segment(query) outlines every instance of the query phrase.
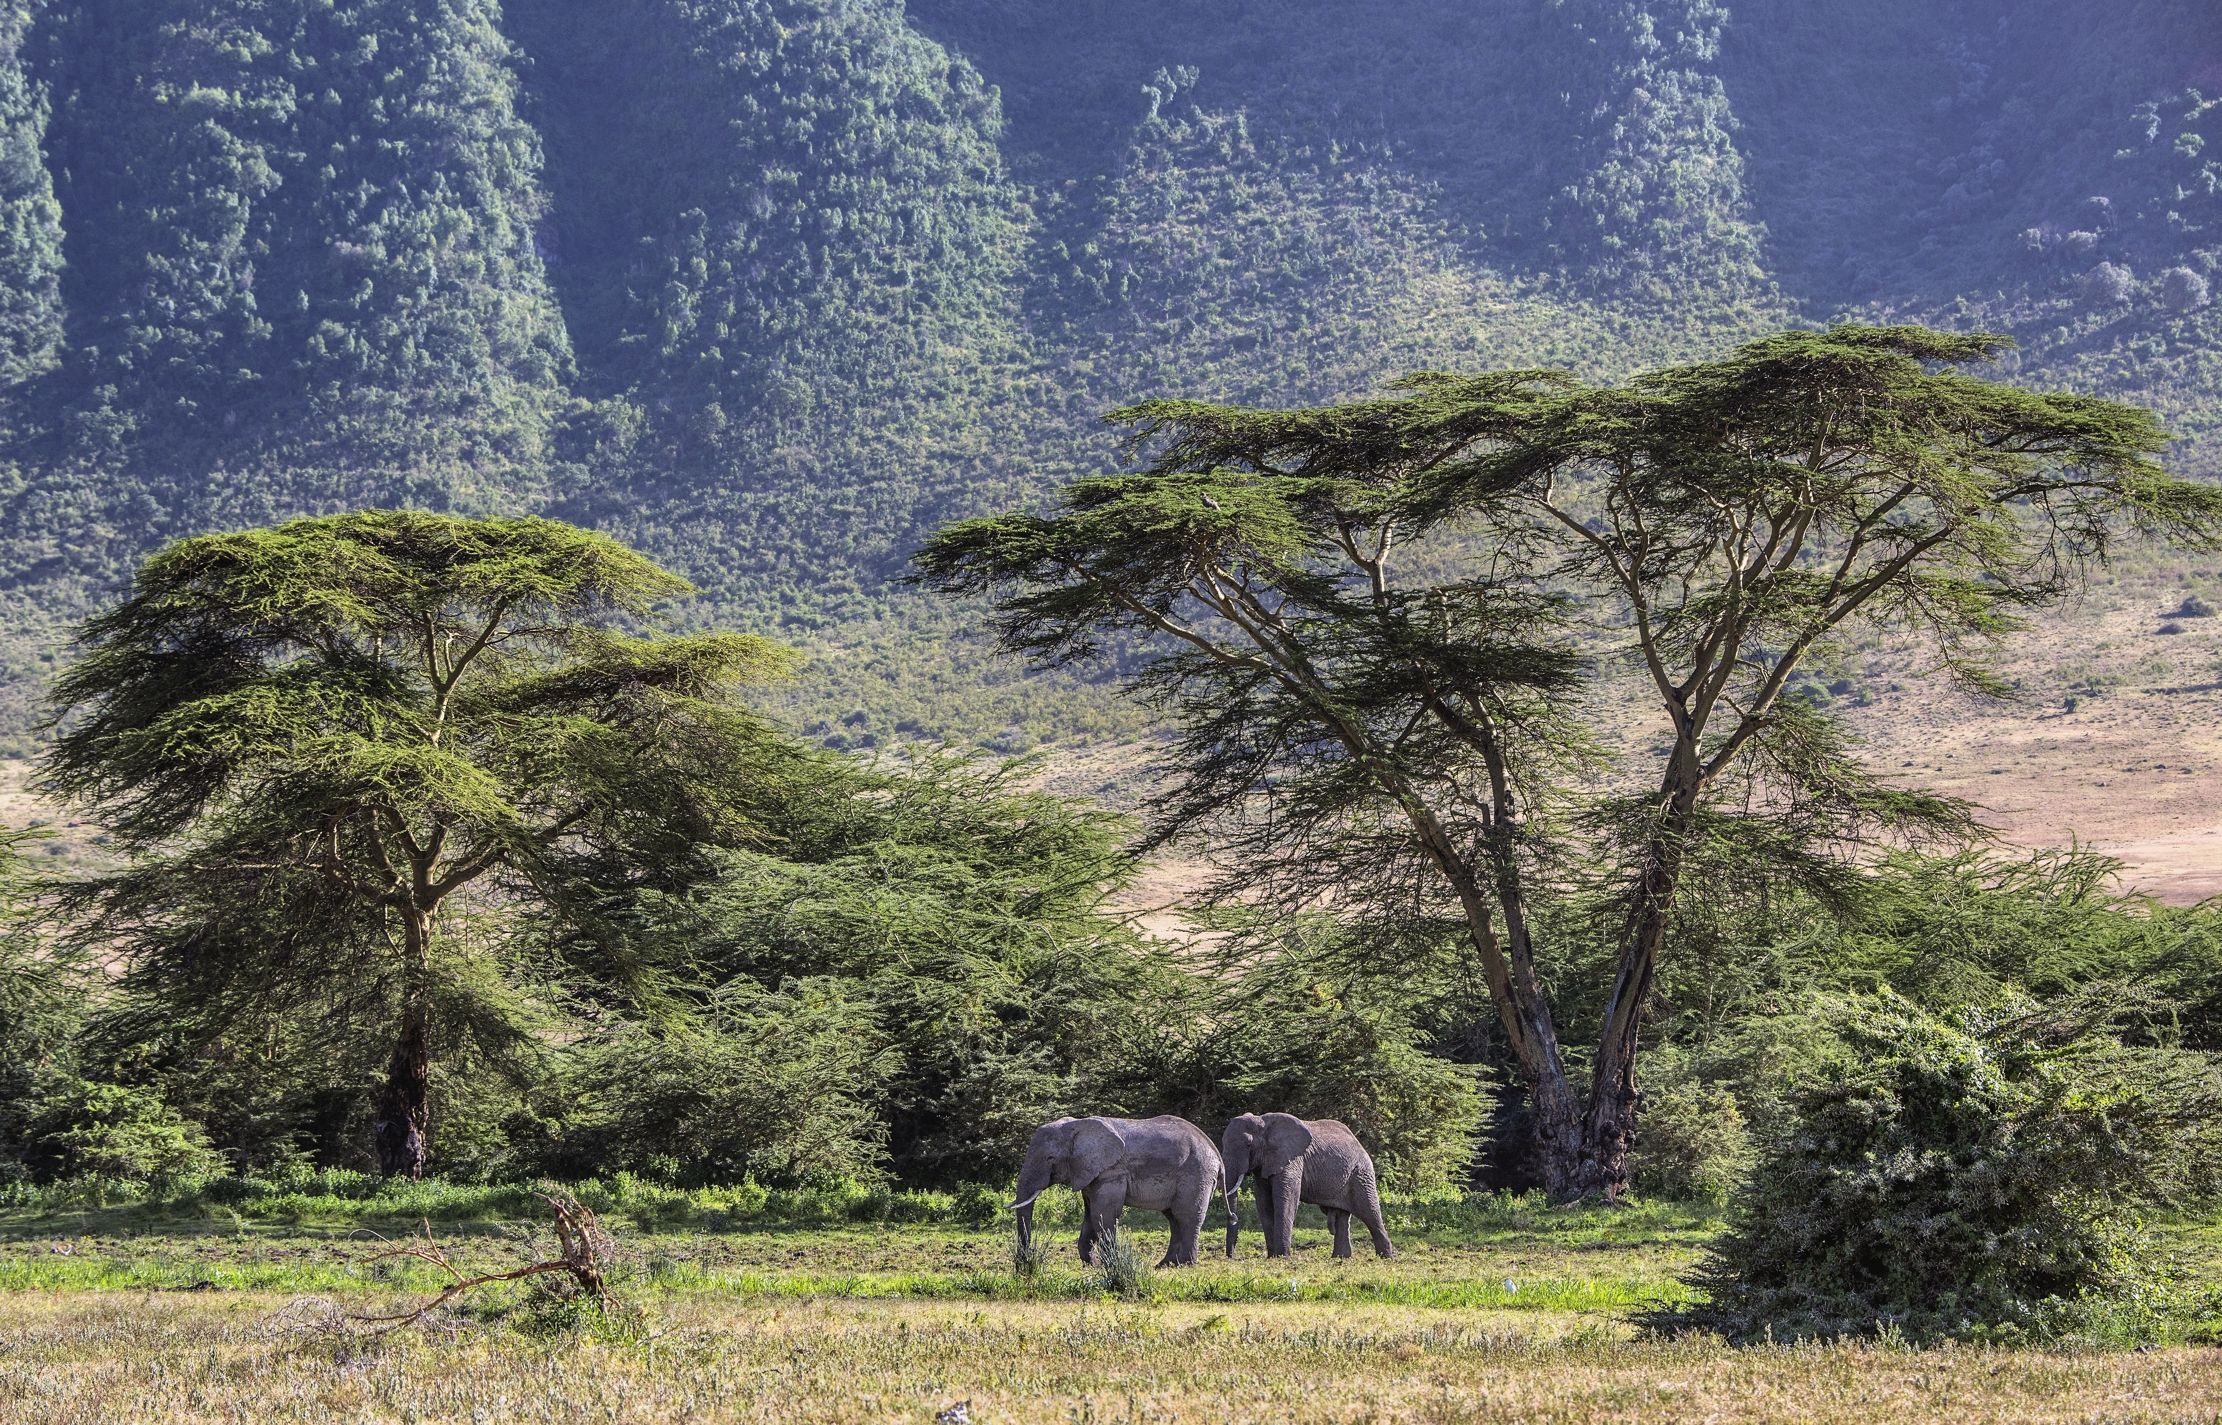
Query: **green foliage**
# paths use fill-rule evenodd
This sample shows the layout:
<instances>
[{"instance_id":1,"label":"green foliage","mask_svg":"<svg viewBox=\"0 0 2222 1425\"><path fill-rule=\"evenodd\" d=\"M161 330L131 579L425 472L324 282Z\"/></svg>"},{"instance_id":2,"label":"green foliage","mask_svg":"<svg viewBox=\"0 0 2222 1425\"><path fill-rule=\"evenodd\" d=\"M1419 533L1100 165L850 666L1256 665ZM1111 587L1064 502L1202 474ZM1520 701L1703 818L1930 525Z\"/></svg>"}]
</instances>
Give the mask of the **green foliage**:
<instances>
[{"instance_id":1,"label":"green foliage","mask_svg":"<svg viewBox=\"0 0 2222 1425\"><path fill-rule=\"evenodd\" d=\"M2103 855L2079 848L2008 859L1992 854L1933 859L1900 858L1871 883L1871 893L1834 954L1848 982L1885 985L1938 1012L1986 1003L2011 990L2050 999L2096 980L2132 980L2166 1005L2165 1023L2192 1048L2222 1051L2222 905L2173 907L2118 890L2120 864Z\"/></svg>"},{"instance_id":2,"label":"green foliage","mask_svg":"<svg viewBox=\"0 0 2222 1425\"><path fill-rule=\"evenodd\" d=\"M537 138L517 116L512 52L488 0L449 0L426 14L391 4L322 5L298 0L227 0L213 8L171 0L127 0L108 6L47 5L44 52L60 103L52 140L71 240L70 293L87 338L74 353L79 435L102 457L137 453L108 431L253 449L258 438L289 444L311 433L355 446L311 456L258 490L194 490L189 465L162 495L193 524L254 518L331 499L346 487L317 480L404 455L453 459L477 441L506 447L491 463L512 463L541 442L569 360L563 324L547 289L533 234L542 205ZM431 498L432 489L394 490L401 500ZM440 493L456 493L467 475L454 472Z\"/></svg>"},{"instance_id":3,"label":"green foliage","mask_svg":"<svg viewBox=\"0 0 2222 1425\"><path fill-rule=\"evenodd\" d=\"M629 1026L582 1046L564 1070L562 1091L575 1106L553 1158L595 1172L664 1170L687 1188L747 1181L775 1187L872 1177L880 1168L885 1127L877 1108L892 1064L871 1013L837 981L815 980L770 993L738 980L712 996L703 1010L664 1027Z\"/></svg>"},{"instance_id":4,"label":"green foliage","mask_svg":"<svg viewBox=\"0 0 2222 1425\"><path fill-rule=\"evenodd\" d=\"M571 510L671 556L753 619L807 626L868 611L879 600L877 574L907 536L919 506L966 500L969 485L1007 481L977 465L1013 412L987 409L989 395L1015 376L1015 259L1024 240L1022 196L1006 175L996 97L970 65L913 30L897 5L805 0L536 0L507 7L511 25L533 55L557 189L555 281L578 347L589 408L567 424L564 452L585 479Z\"/></svg>"},{"instance_id":5,"label":"green foliage","mask_svg":"<svg viewBox=\"0 0 2222 1425\"><path fill-rule=\"evenodd\" d=\"M38 1167L51 1171L53 1152L38 1122L43 1106L72 1085L87 988L75 961L65 955L32 902L34 890L24 848L37 842L37 834L0 829L0 1184L21 1179Z\"/></svg>"},{"instance_id":6,"label":"green foliage","mask_svg":"<svg viewBox=\"0 0 2222 1425\"><path fill-rule=\"evenodd\" d=\"M60 273L63 266L61 210L42 153L50 109L49 97L27 63L24 50L36 8L35 0L9 0L0 7L0 387L13 386L51 366L63 337Z\"/></svg>"},{"instance_id":7,"label":"green foliage","mask_svg":"<svg viewBox=\"0 0 2222 1425\"><path fill-rule=\"evenodd\" d=\"M740 682L783 666L781 651L747 636L633 637L608 628L686 586L611 540L548 521L379 513L304 519L273 530L181 541L147 562L129 599L83 628L80 658L55 686L58 731L45 765L50 790L90 805L131 860L75 888L83 942L126 956L124 1034L158 1027L193 1045L275 1032L348 1063L379 1042L393 1055L374 1122L387 1170L421 1172L435 1044L467 1046L494 1064L530 1051L551 967L635 995L653 992L652 976L592 951L597 902L624 884L673 875L708 848L748 838L751 807L799 754L731 700ZM507 932L518 908L532 904L570 931L574 954L557 967Z\"/></svg>"},{"instance_id":8,"label":"green foliage","mask_svg":"<svg viewBox=\"0 0 2222 1425\"><path fill-rule=\"evenodd\" d=\"M1654 1317L1659 1327L1705 1326L1738 1341L1894 1333L1917 1339L1967 1335L2012 1339L2058 1332L2137 1287L2135 1210L2195 1190L2211 1191L2222 1083L2203 1056L2125 1046L2108 1031L2122 1007L2102 989L2050 1008L2025 1000L1941 1019L1896 996L1838 1003L1809 1028L1834 1036L1826 1066L1795 1090L1732 1208L1731 1225L1690 1280L1707 1294L1706 1304Z\"/></svg>"},{"instance_id":9,"label":"green foliage","mask_svg":"<svg viewBox=\"0 0 2222 1425\"><path fill-rule=\"evenodd\" d=\"M1751 217L1730 106L1720 73L1720 47L1729 12L1713 0L1636 4L1621 0L1576 0L1553 8L1565 27L1559 64L1580 73L1599 95L1591 108L1574 111L1574 150L1565 156L1567 184L1553 198L1550 227L1564 257L1585 262L1607 277L1650 276L1652 292L1663 299L1692 281L1759 282L1761 232Z\"/></svg>"},{"instance_id":10,"label":"green foliage","mask_svg":"<svg viewBox=\"0 0 2222 1425\"><path fill-rule=\"evenodd\" d=\"M49 1103L41 1135L49 1149L58 1155L58 1173L67 1180L82 1180L101 1189L150 1192L159 1195L213 1176L223 1168L223 1159L211 1147L199 1126L182 1118L153 1092L119 1085L76 1081L62 1088Z\"/></svg>"},{"instance_id":11,"label":"green foliage","mask_svg":"<svg viewBox=\"0 0 2222 1425\"><path fill-rule=\"evenodd\" d=\"M1728 1086L1686 1080L1646 1086L1641 1102L1635 1146L1631 1154L1631 1182L1638 1193L1689 1202L1719 1203L1727 1200L1752 1166L1753 1152L1749 1128Z\"/></svg>"},{"instance_id":12,"label":"green foliage","mask_svg":"<svg viewBox=\"0 0 2222 1425\"><path fill-rule=\"evenodd\" d=\"M980 1183L969 1183L960 1188L955 1199L955 1219L960 1225L977 1230L991 1227L1000 1218L1003 1208L1003 1199L996 1189Z\"/></svg>"},{"instance_id":13,"label":"green foliage","mask_svg":"<svg viewBox=\"0 0 2222 1425\"><path fill-rule=\"evenodd\" d=\"M1486 1074L1443 1058L1416 1021L1418 994L1377 969L1370 976L1349 973L1347 946L1291 951L1254 961L1218 998L1213 1009L1214 1028L1199 1056L1214 1080L1214 1090L1195 1116L1213 1124L1246 1111L1283 1111L1305 1118L1339 1119L1349 1125L1367 1147L1386 1183L1406 1193L1439 1190L1462 1182L1485 1106Z\"/></svg>"},{"instance_id":14,"label":"green foliage","mask_svg":"<svg viewBox=\"0 0 2222 1425\"><path fill-rule=\"evenodd\" d=\"M720 851L707 874L685 890L645 895L636 910L642 956L684 962L703 984L776 987L790 980L839 983L844 996L866 1006L894 1060L886 1103L894 1164L904 1176L969 1178L1013 1170L1034 1127L1065 1112L1097 1111L1112 1078L1136 1059L1127 1038L1137 1015L1153 1026L1175 1024L1196 992L1166 956L1100 907L1133 873L1117 819L1017 785L1020 770L941 759L874 766L822 756L769 816L765 849Z\"/></svg>"},{"instance_id":15,"label":"green foliage","mask_svg":"<svg viewBox=\"0 0 2222 1425\"><path fill-rule=\"evenodd\" d=\"M1132 738L1142 719L1075 680L951 675L978 651L962 622L889 583L903 550L933 523L1017 503L1108 458L1093 413L1143 389L1282 403L1353 398L1400 370L1555 364L1603 376L1680 358L1794 319L1887 311L2017 334L2016 380L2126 394L2172 420L2188 467L2213 472L2214 336L2216 105L2184 84L2215 56L2200 0L2137 0L2112 20L2066 0L1990 12L1872 0L1816 12L1787 0L1494 0L1458 7L1404 0L1209 8L1151 0L1086 13L1044 0L116 0L12 0L0 9L0 600L0 739L24 746L46 657L166 537L368 504L563 515L628 539L704 587L700 621L775 633L824 657L790 702L814 737L865 746L923 734L1012 753L1048 737ZM2132 274L2123 305L2084 305L2078 280L2103 262Z\"/></svg>"}]
</instances>

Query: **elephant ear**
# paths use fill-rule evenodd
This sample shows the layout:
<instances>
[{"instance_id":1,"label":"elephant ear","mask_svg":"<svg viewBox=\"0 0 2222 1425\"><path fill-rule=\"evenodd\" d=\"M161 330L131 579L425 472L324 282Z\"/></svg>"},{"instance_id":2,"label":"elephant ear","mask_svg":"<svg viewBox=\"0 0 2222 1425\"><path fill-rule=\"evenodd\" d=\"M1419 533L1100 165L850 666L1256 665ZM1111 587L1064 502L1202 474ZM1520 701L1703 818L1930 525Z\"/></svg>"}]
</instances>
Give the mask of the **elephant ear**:
<instances>
[{"instance_id":1,"label":"elephant ear","mask_svg":"<svg viewBox=\"0 0 2222 1425\"><path fill-rule=\"evenodd\" d=\"M1306 1152L1313 1143L1313 1135L1303 1121L1287 1113L1272 1113L1264 1116L1264 1144L1260 1159L1260 1170L1268 1175L1277 1173Z\"/></svg>"},{"instance_id":2,"label":"elephant ear","mask_svg":"<svg viewBox=\"0 0 2222 1425\"><path fill-rule=\"evenodd\" d=\"M1108 1123L1099 1118L1086 1118L1075 1122L1070 1143L1069 1161L1072 1187L1078 1189L1088 1186L1122 1161L1125 1153L1124 1141Z\"/></svg>"}]
</instances>

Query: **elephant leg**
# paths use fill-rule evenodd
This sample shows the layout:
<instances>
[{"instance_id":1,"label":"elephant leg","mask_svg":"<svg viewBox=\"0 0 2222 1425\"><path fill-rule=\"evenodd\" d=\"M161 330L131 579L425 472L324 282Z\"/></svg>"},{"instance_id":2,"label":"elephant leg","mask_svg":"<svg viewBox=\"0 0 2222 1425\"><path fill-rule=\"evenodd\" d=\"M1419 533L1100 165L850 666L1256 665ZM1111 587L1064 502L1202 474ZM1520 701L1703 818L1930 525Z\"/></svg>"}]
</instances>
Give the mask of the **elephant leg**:
<instances>
[{"instance_id":1,"label":"elephant leg","mask_svg":"<svg viewBox=\"0 0 2222 1425\"><path fill-rule=\"evenodd\" d=\"M1378 1188L1369 1183L1356 1204L1356 1212L1368 1231L1377 1254L1384 1259L1398 1256L1386 1232Z\"/></svg>"},{"instance_id":2,"label":"elephant leg","mask_svg":"<svg viewBox=\"0 0 2222 1425\"><path fill-rule=\"evenodd\" d=\"M1272 1205L1278 1242L1278 1255L1290 1255L1293 1251L1293 1233L1301 1196L1301 1160L1283 1170L1274 1184Z\"/></svg>"},{"instance_id":3,"label":"elephant leg","mask_svg":"<svg viewBox=\"0 0 2222 1425\"><path fill-rule=\"evenodd\" d=\"M1222 1181L1216 1173L1208 1178L1199 1175L1180 1200L1176 1201L1166 1214L1172 1229L1171 1240L1165 1261L1165 1265L1182 1266L1195 1265L1199 1260L1201 1235Z\"/></svg>"},{"instance_id":4,"label":"elephant leg","mask_svg":"<svg viewBox=\"0 0 2222 1425\"><path fill-rule=\"evenodd\" d=\"M1256 1178L1254 1193L1259 1220L1268 1259L1282 1255L1287 1251L1279 1236L1279 1221L1276 1203L1276 1180L1268 1175L1261 1174Z\"/></svg>"},{"instance_id":5,"label":"elephant leg","mask_svg":"<svg viewBox=\"0 0 2222 1425\"><path fill-rule=\"evenodd\" d=\"M1106 1246L1116 1241L1124 1202L1126 1183L1122 1180L1108 1184L1099 1184L1089 1208L1089 1217L1095 1233L1096 1241Z\"/></svg>"},{"instance_id":6,"label":"elephant leg","mask_svg":"<svg viewBox=\"0 0 2222 1425\"><path fill-rule=\"evenodd\" d=\"M1083 1265L1092 1265L1094 1248L1096 1240L1096 1211L1093 1191L1084 1191L1082 1195L1084 1204L1083 1219L1079 1233L1078 1244L1079 1259Z\"/></svg>"},{"instance_id":7,"label":"elephant leg","mask_svg":"<svg viewBox=\"0 0 2222 1425\"><path fill-rule=\"evenodd\" d=\"M1170 1240L1167 1252L1158 1264L1162 1267L1193 1265L1197 1258L1197 1244L1202 1224L1201 1217L1184 1205L1169 1210L1165 1213L1170 1229Z\"/></svg>"},{"instance_id":8,"label":"elephant leg","mask_svg":"<svg viewBox=\"0 0 2222 1425\"><path fill-rule=\"evenodd\" d=\"M1353 1256L1350 1229L1350 1211L1330 1207L1326 1212L1333 1236L1333 1256L1338 1259L1345 1259Z\"/></svg>"}]
</instances>

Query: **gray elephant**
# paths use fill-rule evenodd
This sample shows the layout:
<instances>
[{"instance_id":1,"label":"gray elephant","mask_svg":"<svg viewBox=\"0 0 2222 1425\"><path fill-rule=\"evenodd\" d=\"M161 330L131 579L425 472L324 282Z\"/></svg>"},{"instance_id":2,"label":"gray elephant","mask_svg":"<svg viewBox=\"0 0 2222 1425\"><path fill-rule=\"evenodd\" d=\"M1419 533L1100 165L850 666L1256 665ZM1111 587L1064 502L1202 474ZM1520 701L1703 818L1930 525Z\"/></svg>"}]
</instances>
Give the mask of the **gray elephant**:
<instances>
[{"instance_id":1,"label":"gray elephant","mask_svg":"<svg viewBox=\"0 0 2222 1425\"><path fill-rule=\"evenodd\" d=\"M1378 1254L1385 1258L1397 1255L1384 1228L1376 1171L1369 1154L1346 1125L1337 1121L1307 1121L1279 1112L1241 1115L1229 1123L1222 1138L1227 1217L1226 1254L1233 1257L1239 1236L1239 1208L1236 1196L1242 1179L1254 1173L1258 1179L1256 1190L1269 1258L1290 1253L1298 1203L1311 1203L1325 1210L1333 1234L1335 1258L1351 1257L1350 1219L1354 1213L1366 1227Z\"/></svg>"},{"instance_id":2,"label":"gray elephant","mask_svg":"<svg viewBox=\"0 0 2222 1425\"><path fill-rule=\"evenodd\" d=\"M1123 1208L1131 1206L1164 1213L1173 1227L1171 1247L1159 1266L1192 1265L1197 1259L1201 1228L1222 1173L1220 1158L1207 1135L1183 1118L1167 1115L1141 1120L1101 1117L1061 1118L1036 1129L1017 1181L1015 1209L1020 1246L1031 1246L1033 1202L1052 1183L1081 1192L1086 1211L1078 1245L1081 1262L1092 1264L1096 1243L1114 1240Z\"/></svg>"}]
</instances>

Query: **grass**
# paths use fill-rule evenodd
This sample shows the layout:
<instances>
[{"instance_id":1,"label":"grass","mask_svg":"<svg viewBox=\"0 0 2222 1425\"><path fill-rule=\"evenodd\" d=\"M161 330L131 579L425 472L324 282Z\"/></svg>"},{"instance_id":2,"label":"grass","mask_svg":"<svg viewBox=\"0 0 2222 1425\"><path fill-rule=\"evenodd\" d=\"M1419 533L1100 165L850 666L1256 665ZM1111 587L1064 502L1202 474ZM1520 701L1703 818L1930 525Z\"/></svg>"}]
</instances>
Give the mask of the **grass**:
<instances>
[{"instance_id":1,"label":"grass","mask_svg":"<svg viewBox=\"0 0 2222 1425\"><path fill-rule=\"evenodd\" d=\"M1293 1258L1268 1264L1254 1229L1234 1261L1218 1255L1219 1228L1207 1226L1200 1266L1151 1273L1150 1294L1171 1301L1365 1303L1517 1311L1622 1311L1685 1294L1677 1279L1715 1224L1703 1213L1672 1205L1564 1211L1523 1196L1479 1196L1391 1202L1389 1223L1403 1256L1385 1263L1367 1252L1348 1262L1332 1261L1324 1221L1306 1209ZM1102 1272L1081 1267L1073 1247L1077 1201L1062 1191L1042 1199L1039 1225L1045 1261L1029 1280L1013 1270L1006 1228L970 1229L947 1222L854 1221L838 1214L738 1222L713 1209L704 1220L673 1223L660 1206L645 1228L618 1206L605 1215L621 1232L630 1268L659 1294L726 1294L749 1298L1084 1300L1104 1295ZM434 1279L419 1263L388 1263L370 1275L354 1265L377 1239L415 1228L386 1198L328 1198L304 1212L296 1193L276 1220L200 1203L0 1214L0 1290L337 1292L385 1286L423 1289ZM516 1235L475 1193L450 1199L464 1214L434 1220L458 1262L468 1270L513 1261ZM1125 1230L1146 1265L1162 1256L1168 1239L1162 1220L1136 1213ZM395 1188L397 1199L420 1206L431 1193L423 1185Z\"/></svg>"},{"instance_id":2,"label":"grass","mask_svg":"<svg viewBox=\"0 0 2222 1425\"><path fill-rule=\"evenodd\" d=\"M490 1293L451 1336L414 1332L370 1339L316 1332L302 1298L328 1298L357 1311L391 1310L434 1283L420 1263L359 1264L377 1238L415 1225L383 1213L399 1202L456 1210L434 1229L464 1269L515 1263L517 1234L489 1195L432 1185L337 1194L288 1188L279 1219L199 1198L148 1206L0 1213L0 1422L320 1421L922 1421L963 1400L973 1422L1472 1421L2169 1421L2222 1419L2222 1352L2198 1347L2129 1352L1823 1347L1734 1350L1710 1341L1638 1341L1623 1320L1632 1309L1686 1293L1678 1279L1719 1223L1705 1212L1667 1204L1561 1211L1518 1196L1393 1201L1399 1259L1333 1261L1324 1224L1306 1214L1293 1257L1267 1262L1254 1234L1239 1257L1151 1273L1141 1301L1122 1301L1075 1258L1070 1204L1043 1199L1040 1269L1022 1279L1005 1228L853 1216L843 1203L714 1203L678 1206L650 1195L642 1231L622 1203L639 1185L602 1187L622 1244L621 1280L651 1317L646 1345L537 1333L500 1309L517 1295ZM2164 1223L2163 1247L2202 1273L2222 1267L2222 1223ZM1125 1232L1144 1263L1163 1253L1163 1223L1132 1213Z\"/></svg>"},{"instance_id":3,"label":"grass","mask_svg":"<svg viewBox=\"0 0 2222 1425\"><path fill-rule=\"evenodd\" d=\"M338 1340L293 1329L282 1298L46 1294L14 1299L0 1325L0 1418L58 1425L215 1420L467 1422L924 1422L961 1401L980 1425L1277 1420L1300 1422L1724 1421L1894 1422L2211 1420L2222 1397L2222 1352L2176 1349L2145 1354L1814 1347L1735 1351L1702 1341L1647 1343L1623 1339L1578 1318L1299 1304L1238 1306L818 1300L777 1304L691 1296L662 1303L653 1340L635 1347L471 1329L452 1340L417 1335Z\"/></svg>"}]
</instances>

